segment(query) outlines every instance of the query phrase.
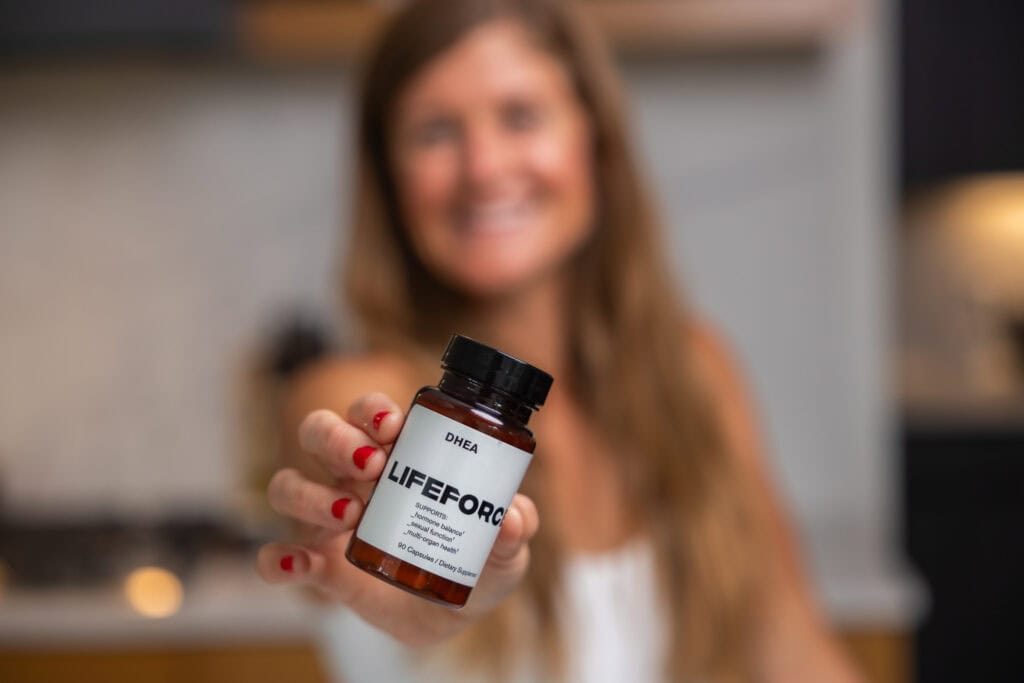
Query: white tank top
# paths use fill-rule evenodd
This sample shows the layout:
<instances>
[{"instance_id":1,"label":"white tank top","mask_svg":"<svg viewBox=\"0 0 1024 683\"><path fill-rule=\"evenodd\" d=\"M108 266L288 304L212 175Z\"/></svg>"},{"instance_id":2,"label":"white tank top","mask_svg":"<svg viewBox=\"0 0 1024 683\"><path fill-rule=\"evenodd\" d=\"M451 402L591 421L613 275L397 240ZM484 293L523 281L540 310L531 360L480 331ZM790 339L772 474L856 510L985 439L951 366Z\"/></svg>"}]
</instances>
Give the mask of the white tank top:
<instances>
[{"instance_id":1,"label":"white tank top","mask_svg":"<svg viewBox=\"0 0 1024 683\"><path fill-rule=\"evenodd\" d=\"M665 680L662 672L666 655L667 619L655 590L653 554L647 542L635 541L611 552L572 556L567 563L565 609L568 679L572 683L660 683ZM411 651L346 610L336 609L325 612L321 632L321 648L324 662L334 679L340 683L469 683L471 678L453 668L442 671L426 667ZM517 683L539 683L548 680L525 663L512 679Z\"/></svg>"}]
</instances>

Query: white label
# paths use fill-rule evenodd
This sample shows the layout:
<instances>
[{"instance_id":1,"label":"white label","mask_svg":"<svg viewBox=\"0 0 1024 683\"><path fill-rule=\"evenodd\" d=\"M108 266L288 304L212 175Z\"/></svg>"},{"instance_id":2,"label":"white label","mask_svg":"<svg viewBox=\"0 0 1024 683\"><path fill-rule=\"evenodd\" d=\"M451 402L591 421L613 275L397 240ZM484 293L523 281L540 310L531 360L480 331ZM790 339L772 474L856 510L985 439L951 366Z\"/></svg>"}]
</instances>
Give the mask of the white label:
<instances>
[{"instance_id":1,"label":"white label","mask_svg":"<svg viewBox=\"0 0 1024 683\"><path fill-rule=\"evenodd\" d=\"M474 586L497 536L502 519L520 484L532 457L530 453L485 434L416 403L412 408L356 532L357 538L422 569L466 586Z\"/></svg>"}]
</instances>

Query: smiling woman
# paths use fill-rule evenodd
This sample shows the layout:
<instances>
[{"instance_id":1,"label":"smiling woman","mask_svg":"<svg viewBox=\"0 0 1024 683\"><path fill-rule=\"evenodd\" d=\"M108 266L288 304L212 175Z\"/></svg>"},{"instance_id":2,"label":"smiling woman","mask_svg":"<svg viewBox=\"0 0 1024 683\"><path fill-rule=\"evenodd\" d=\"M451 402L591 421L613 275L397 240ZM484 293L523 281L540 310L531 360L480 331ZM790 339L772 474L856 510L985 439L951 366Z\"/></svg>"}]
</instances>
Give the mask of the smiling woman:
<instances>
[{"instance_id":1,"label":"smiling woman","mask_svg":"<svg viewBox=\"0 0 1024 683\"><path fill-rule=\"evenodd\" d=\"M368 63L361 91L357 202L344 286L366 342L363 351L307 370L294 384L287 412L298 438L285 444L287 464L271 481L270 500L276 510L312 526L304 542L270 544L261 551L259 569L268 581L309 583L359 616L342 635L327 637L351 683L372 669L378 679L415 681L427 675L394 640L383 646L371 625L404 645L422 646L412 656L438 655L442 679L622 681L856 681L819 620L798 565L791 535L765 470L762 448L743 383L722 342L680 300L660 250L660 226L628 142L619 86L604 46L574 6L552 0L423 0L407 4L386 27ZM344 552L406 417L399 403L435 377L434 360L452 332L467 334L551 372L556 380L543 412L531 423L539 447L523 488L505 512L494 548L463 611L449 611L378 582L346 562Z\"/></svg>"},{"instance_id":2,"label":"smiling woman","mask_svg":"<svg viewBox=\"0 0 1024 683\"><path fill-rule=\"evenodd\" d=\"M397 102L391 152L403 221L416 254L433 275L471 296L491 296L514 290L546 276L578 249L593 228L594 196L590 174L590 126L566 69L551 54L537 50L526 29L512 19L488 23L474 30L415 79Z\"/></svg>"}]
</instances>

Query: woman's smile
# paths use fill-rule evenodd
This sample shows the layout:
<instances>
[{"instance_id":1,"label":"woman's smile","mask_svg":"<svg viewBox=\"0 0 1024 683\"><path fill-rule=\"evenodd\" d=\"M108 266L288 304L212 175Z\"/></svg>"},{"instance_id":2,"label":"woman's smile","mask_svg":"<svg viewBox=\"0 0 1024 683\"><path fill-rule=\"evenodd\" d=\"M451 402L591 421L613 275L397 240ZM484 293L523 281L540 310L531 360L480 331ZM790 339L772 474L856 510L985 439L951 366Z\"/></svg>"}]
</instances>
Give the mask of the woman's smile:
<instances>
[{"instance_id":1,"label":"woman's smile","mask_svg":"<svg viewBox=\"0 0 1024 683\"><path fill-rule=\"evenodd\" d=\"M461 238L490 237L509 237L525 232L535 227L539 212L536 201L528 198L513 198L483 202L475 202L462 205L455 210L453 224Z\"/></svg>"}]
</instances>

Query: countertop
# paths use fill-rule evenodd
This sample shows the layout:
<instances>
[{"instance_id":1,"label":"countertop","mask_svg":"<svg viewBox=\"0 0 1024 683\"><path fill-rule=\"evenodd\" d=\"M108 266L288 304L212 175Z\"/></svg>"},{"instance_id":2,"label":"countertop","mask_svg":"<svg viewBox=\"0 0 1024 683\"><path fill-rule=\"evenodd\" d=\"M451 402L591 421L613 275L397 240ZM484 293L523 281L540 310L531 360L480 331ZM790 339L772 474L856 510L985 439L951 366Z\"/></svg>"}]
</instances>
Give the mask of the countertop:
<instances>
[{"instance_id":1,"label":"countertop","mask_svg":"<svg viewBox=\"0 0 1024 683\"><path fill-rule=\"evenodd\" d=\"M251 565L237 561L204 561L186 585L181 609L171 617L150 619L134 612L119 588L85 589L11 590L0 596L0 647L112 647L163 645L222 645L260 641L289 641L309 639L317 624L317 609L293 587L271 586L262 582Z\"/></svg>"},{"instance_id":2,"label":"countertop","mask_svg":"<svg viewBox=\"0 0 1024 683\"><path fill-rule=\"evenodd\" d=\"M318 609L293 587L265 585L251 566L238 560L203 561L185 587L185 596L181 609L171 617L152 619L135 614L118 588L87 590L9 590L0 596L0 648L116 648L154 646L212 646L242 643L312 640L318 627ZM807 545L815 588L824 610L835 627L846 630L869 629L902 632L912 630L926 607L926 593L912 572L897 564L882 562L854 542L827 540Z\"/></svg>"}]
</instances>

